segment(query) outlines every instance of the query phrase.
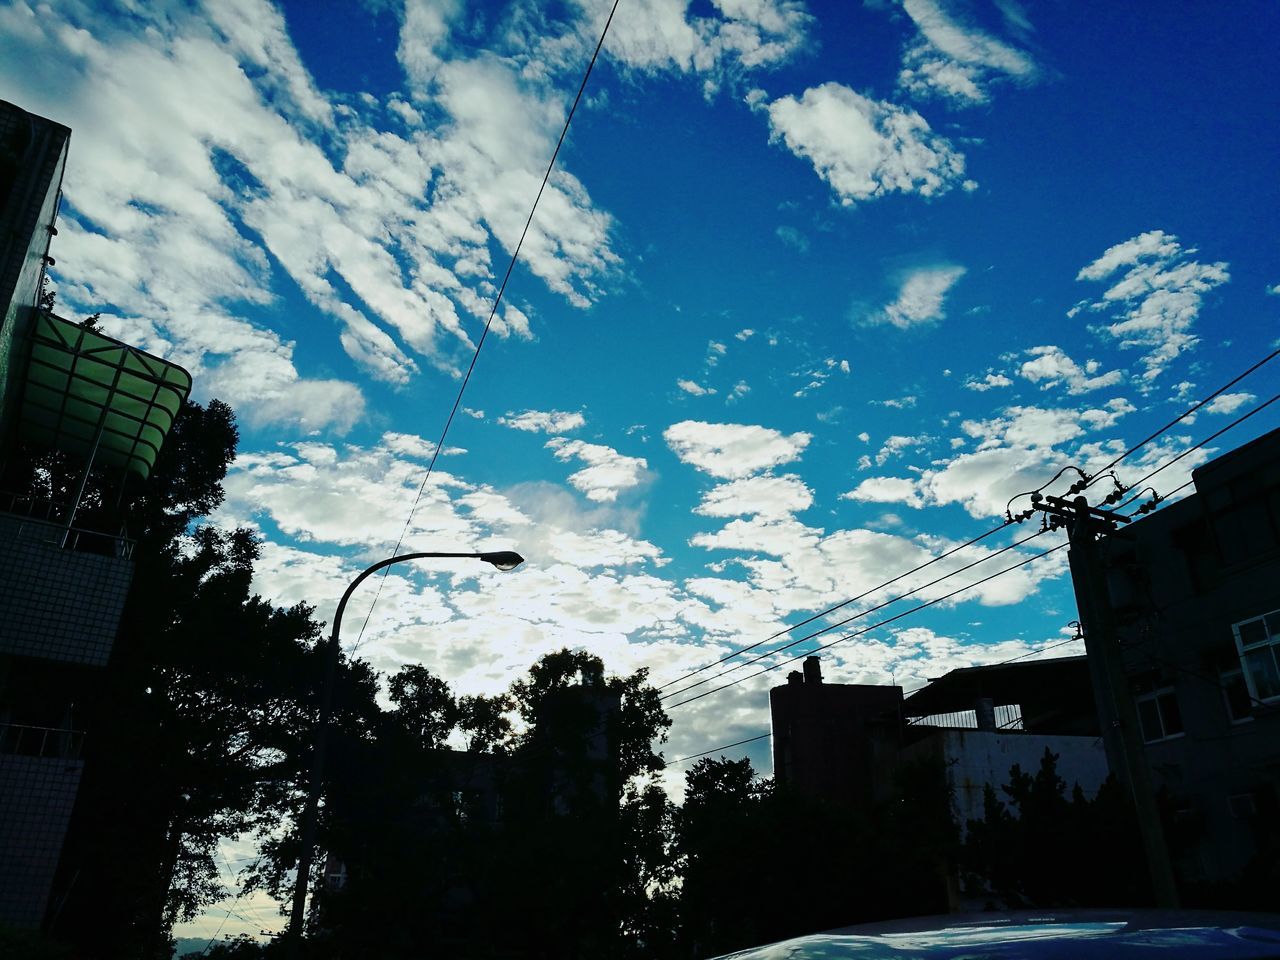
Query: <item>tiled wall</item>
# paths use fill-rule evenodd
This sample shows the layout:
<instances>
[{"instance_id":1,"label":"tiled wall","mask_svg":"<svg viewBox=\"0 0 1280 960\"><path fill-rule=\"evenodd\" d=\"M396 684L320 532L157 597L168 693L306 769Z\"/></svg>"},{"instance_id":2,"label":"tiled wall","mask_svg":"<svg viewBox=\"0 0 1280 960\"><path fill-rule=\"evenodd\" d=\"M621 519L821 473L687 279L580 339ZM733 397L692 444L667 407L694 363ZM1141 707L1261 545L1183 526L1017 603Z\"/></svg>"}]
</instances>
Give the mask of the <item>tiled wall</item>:
<instances>
[{"instance_id":1,"label":"tiled wall","mask_svg":"<svg viewBox=\"0 0 1280 960\"><path fill-rule=\"evenodd\" d=\"M81 761L52 757L40 757L0 754L0 923L29 928L38 927L42 921L79 783L82 766Z\"/></svg>"},{"instance_id":2,"label":"tiled wall","mask_svg":"<svg viewBox=\"0 0 1280 960\"><path fill-rule=\"evenodd\" d=\"M0 515L0 653L102 666L107 662L133 573L131 560L70 550L58 546L59 528L14 515Z\"/></svg>"}]
</instances>

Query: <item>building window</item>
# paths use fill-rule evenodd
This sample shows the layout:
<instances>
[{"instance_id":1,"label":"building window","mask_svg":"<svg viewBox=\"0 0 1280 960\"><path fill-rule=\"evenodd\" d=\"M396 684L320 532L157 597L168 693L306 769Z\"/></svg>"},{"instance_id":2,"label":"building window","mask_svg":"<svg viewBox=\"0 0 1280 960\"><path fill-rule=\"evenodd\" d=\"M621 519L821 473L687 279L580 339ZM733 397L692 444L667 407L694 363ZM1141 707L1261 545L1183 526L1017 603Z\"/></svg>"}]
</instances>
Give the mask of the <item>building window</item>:
<instances>
[{"instance_id":1,"label":"building window","mask_svg":"<svg viewBox=\"0 0 1280 960\"><path fill-rule=\"evenodd\" d=\"M1280 610L1232 625L1249 695L1255 699L1263 701L1280 699Z\"/></svg>"},{"instance_id":2,"label":"building window","mask_svg":"<svg viewBox=\"0 0 1280 960\"><path fill-rule=\"evenodd\" d=\"M1252 720L1252 702L1242 669L1237 665L1234 669L1223 670L1219 674L1219 684L1222 690L1225 706L1230 720L1233 724Z\"/></svg>"},{"instance_id":3,"label":"building window","mask_svg":"<svg viewBox=\"0 0 1280 960\"><path fill-rule=\"evenodd\" d=\"M1172 687L1165 687L1137 696L1136 701L1144 742L1151 743L1183 735L1184 731L1175 691Z\"/></svg>"}]
</instances>

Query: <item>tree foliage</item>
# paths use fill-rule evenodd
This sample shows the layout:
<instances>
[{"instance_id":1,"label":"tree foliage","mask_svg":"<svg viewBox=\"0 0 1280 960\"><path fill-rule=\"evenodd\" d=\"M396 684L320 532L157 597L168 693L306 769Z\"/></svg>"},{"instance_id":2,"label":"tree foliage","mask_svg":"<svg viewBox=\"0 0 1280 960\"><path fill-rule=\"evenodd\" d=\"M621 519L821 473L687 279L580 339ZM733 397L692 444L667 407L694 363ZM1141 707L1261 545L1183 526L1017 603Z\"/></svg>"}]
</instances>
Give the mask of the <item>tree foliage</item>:
<instances>
[{"instance_id":1,"label":"tree foliage","mask_svg":"<svg viewBox=\"0 0 1280 960\"><path fill-rule=\"evenodd\" d=\"M1114 778L1107 779L1091 801L1076 783L1068 796L1066 782L1057 774L1057 755L1046 749L1034 774L1014 763L1009 772L1009 782L1002 787L1003 801L989 783L984 790L984 818L969 821L960 860L967 893L1002 907L1150 905L1152 896L1133 807Z\"/></svg>"}]
</instances>

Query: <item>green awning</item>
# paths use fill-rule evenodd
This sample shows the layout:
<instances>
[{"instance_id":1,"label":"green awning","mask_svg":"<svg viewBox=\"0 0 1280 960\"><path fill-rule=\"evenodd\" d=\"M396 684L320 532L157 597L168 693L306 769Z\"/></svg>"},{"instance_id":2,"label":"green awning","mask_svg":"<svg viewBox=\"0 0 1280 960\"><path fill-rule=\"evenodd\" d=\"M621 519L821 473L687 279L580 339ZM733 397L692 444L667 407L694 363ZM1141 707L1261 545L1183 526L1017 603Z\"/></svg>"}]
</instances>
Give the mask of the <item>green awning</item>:
<instances>
[{"instance_id":1,"label":"green awning","mask_svg":"<svg viewBox=\"0 0 1280 960\"><path fill-rule=\"evenodd\" d=\"M155 462L160 447L192 385L191 376L181 367L51 314L41 313L36 317L18 427L23 437L88 459L92 455L95 464L120 468L146 478Z\"/></svg>"}]
</instances>

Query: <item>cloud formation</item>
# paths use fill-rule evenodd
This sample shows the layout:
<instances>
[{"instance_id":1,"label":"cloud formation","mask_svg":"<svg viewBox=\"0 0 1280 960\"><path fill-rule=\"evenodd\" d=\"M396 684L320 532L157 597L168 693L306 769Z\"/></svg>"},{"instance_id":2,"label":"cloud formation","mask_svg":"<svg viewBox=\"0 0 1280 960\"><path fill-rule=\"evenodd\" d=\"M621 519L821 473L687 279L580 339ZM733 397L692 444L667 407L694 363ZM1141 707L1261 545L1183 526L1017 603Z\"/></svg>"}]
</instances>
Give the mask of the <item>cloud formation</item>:
<instances>
[{"instance_id":1,"label":"cloud formation","mask_svg":"<svg viewBox=\"0 0 1280 960\"><path fill-rule=\"evenodd\" d=\"M942 98L956 106L964 107L985 103L989 100L988 87L996 78L1003 77L1028 82L1035 78L1038 72L1034 61L1024 52L973 26L961 24L938 0L902 0L902 7L918 29L918 39L904 53L898 85L916 96Z\"/></svg>"},{"instance_id":2,"label":"cloud formation","mask_svg":"<svg viewBox=\"0 0 1280 960\"><path fill-rule=\"evenodd\" d=\"M1140 358L1144 368L1142 379L1149 386L1176 359L1199 341L1192 331L1206 294L1230 279L1227 262L1203 263L1192 258L1197 250L1183 247L1176 237L1154 229L1105 250L1103 255L1079 271L1076 280L1094 282L1111 278L1114 282L1097 301L1079 303L1071 315L1083 310L1112 314L1117 318L1099 329L1118 342L1121 349L1138 348L1148 351Z\"/></svg>"},{"instance_id":3,"label":"cloud formation","mask_svg":"<svg viewBox=\"0 0 1280 960\"><path fill-rule=\"evenodd\" d=\"M689 420L673 424L665 430L663 435L668 445L680 460L710 475L727 479L739 479L794 460L799 457L812 438L811 433L799 432L788 435L773 429L757 425L723 424Z\"/></svg>"},{"instance_id":4,"label":"cloud formation","mask_svg":"<svg viewBox=\"0 0 1280 960\"><path fill-rule=\"evenodd\" d=\"M519 413L508 412L505 416L499 417L497 422L505 426L527 432L562 433L581 428L586 422L583 414L579 412L526 410Z\"/></svg>"},{"instance_id":5,"label":"cloud formation","mask_svg":"<svg viewBox=\"0 0 1280 960\"><path fill-rule=\"evenodd\" d=\"M750 98L768 114L771 139L786 146L795 156L808 160L844 206L895 193L916 193L928 197L944 193L963 180L965 160L946 138L936 134L917 112L890 102L873 100L839 83L829 82L807 90L798 98L788 95L764 106L762 96Z\"/></svg>"},{"instance_id":6,"label":"cloud formation","mask_svg":"<svg viewBox=\"0 0 1280 960\"><path fill-rule=\"evenodd\" d=\"M626 456L608 446L558 437L548 440L546 446L560 462L578 458L588 464L585 468L569 476L568 482L594 502L609 503L617 499L619 492L636 486L642 482L648 465L644 458Z\"/></svg>"},{"instance_id":7,"label":"cloud formation","mask_svg":"<svg viewBox=\"0 0 1280 960\"><path fill-rule=\"evenodd\" d=\"M957 265L944 265L917 269L908 273L902 281L897 298L891 303L867 318L869 323L888 324L903 329L939 321L945 316L945 298L950 289L966 272L965 268Z\"/></svg>"},{"instance_id":8,"label":"cloud formation","mask_svg":"<svg viewBox=\"0 0 1280 960\"><path fill-rule=\"evenodd\" d=\"M1090 359L1082 367L1069 357L1059 346L1037 346L1026 351L1033 359L1022 362L1018 374L1030 382L1039 384L1043 390L1060 384L1065 385L1069 394L1077 395L1117 384L1123 379L1122 371L1114 370L1100 374L1100 362Z\"/></svg>"}]
</instances>

